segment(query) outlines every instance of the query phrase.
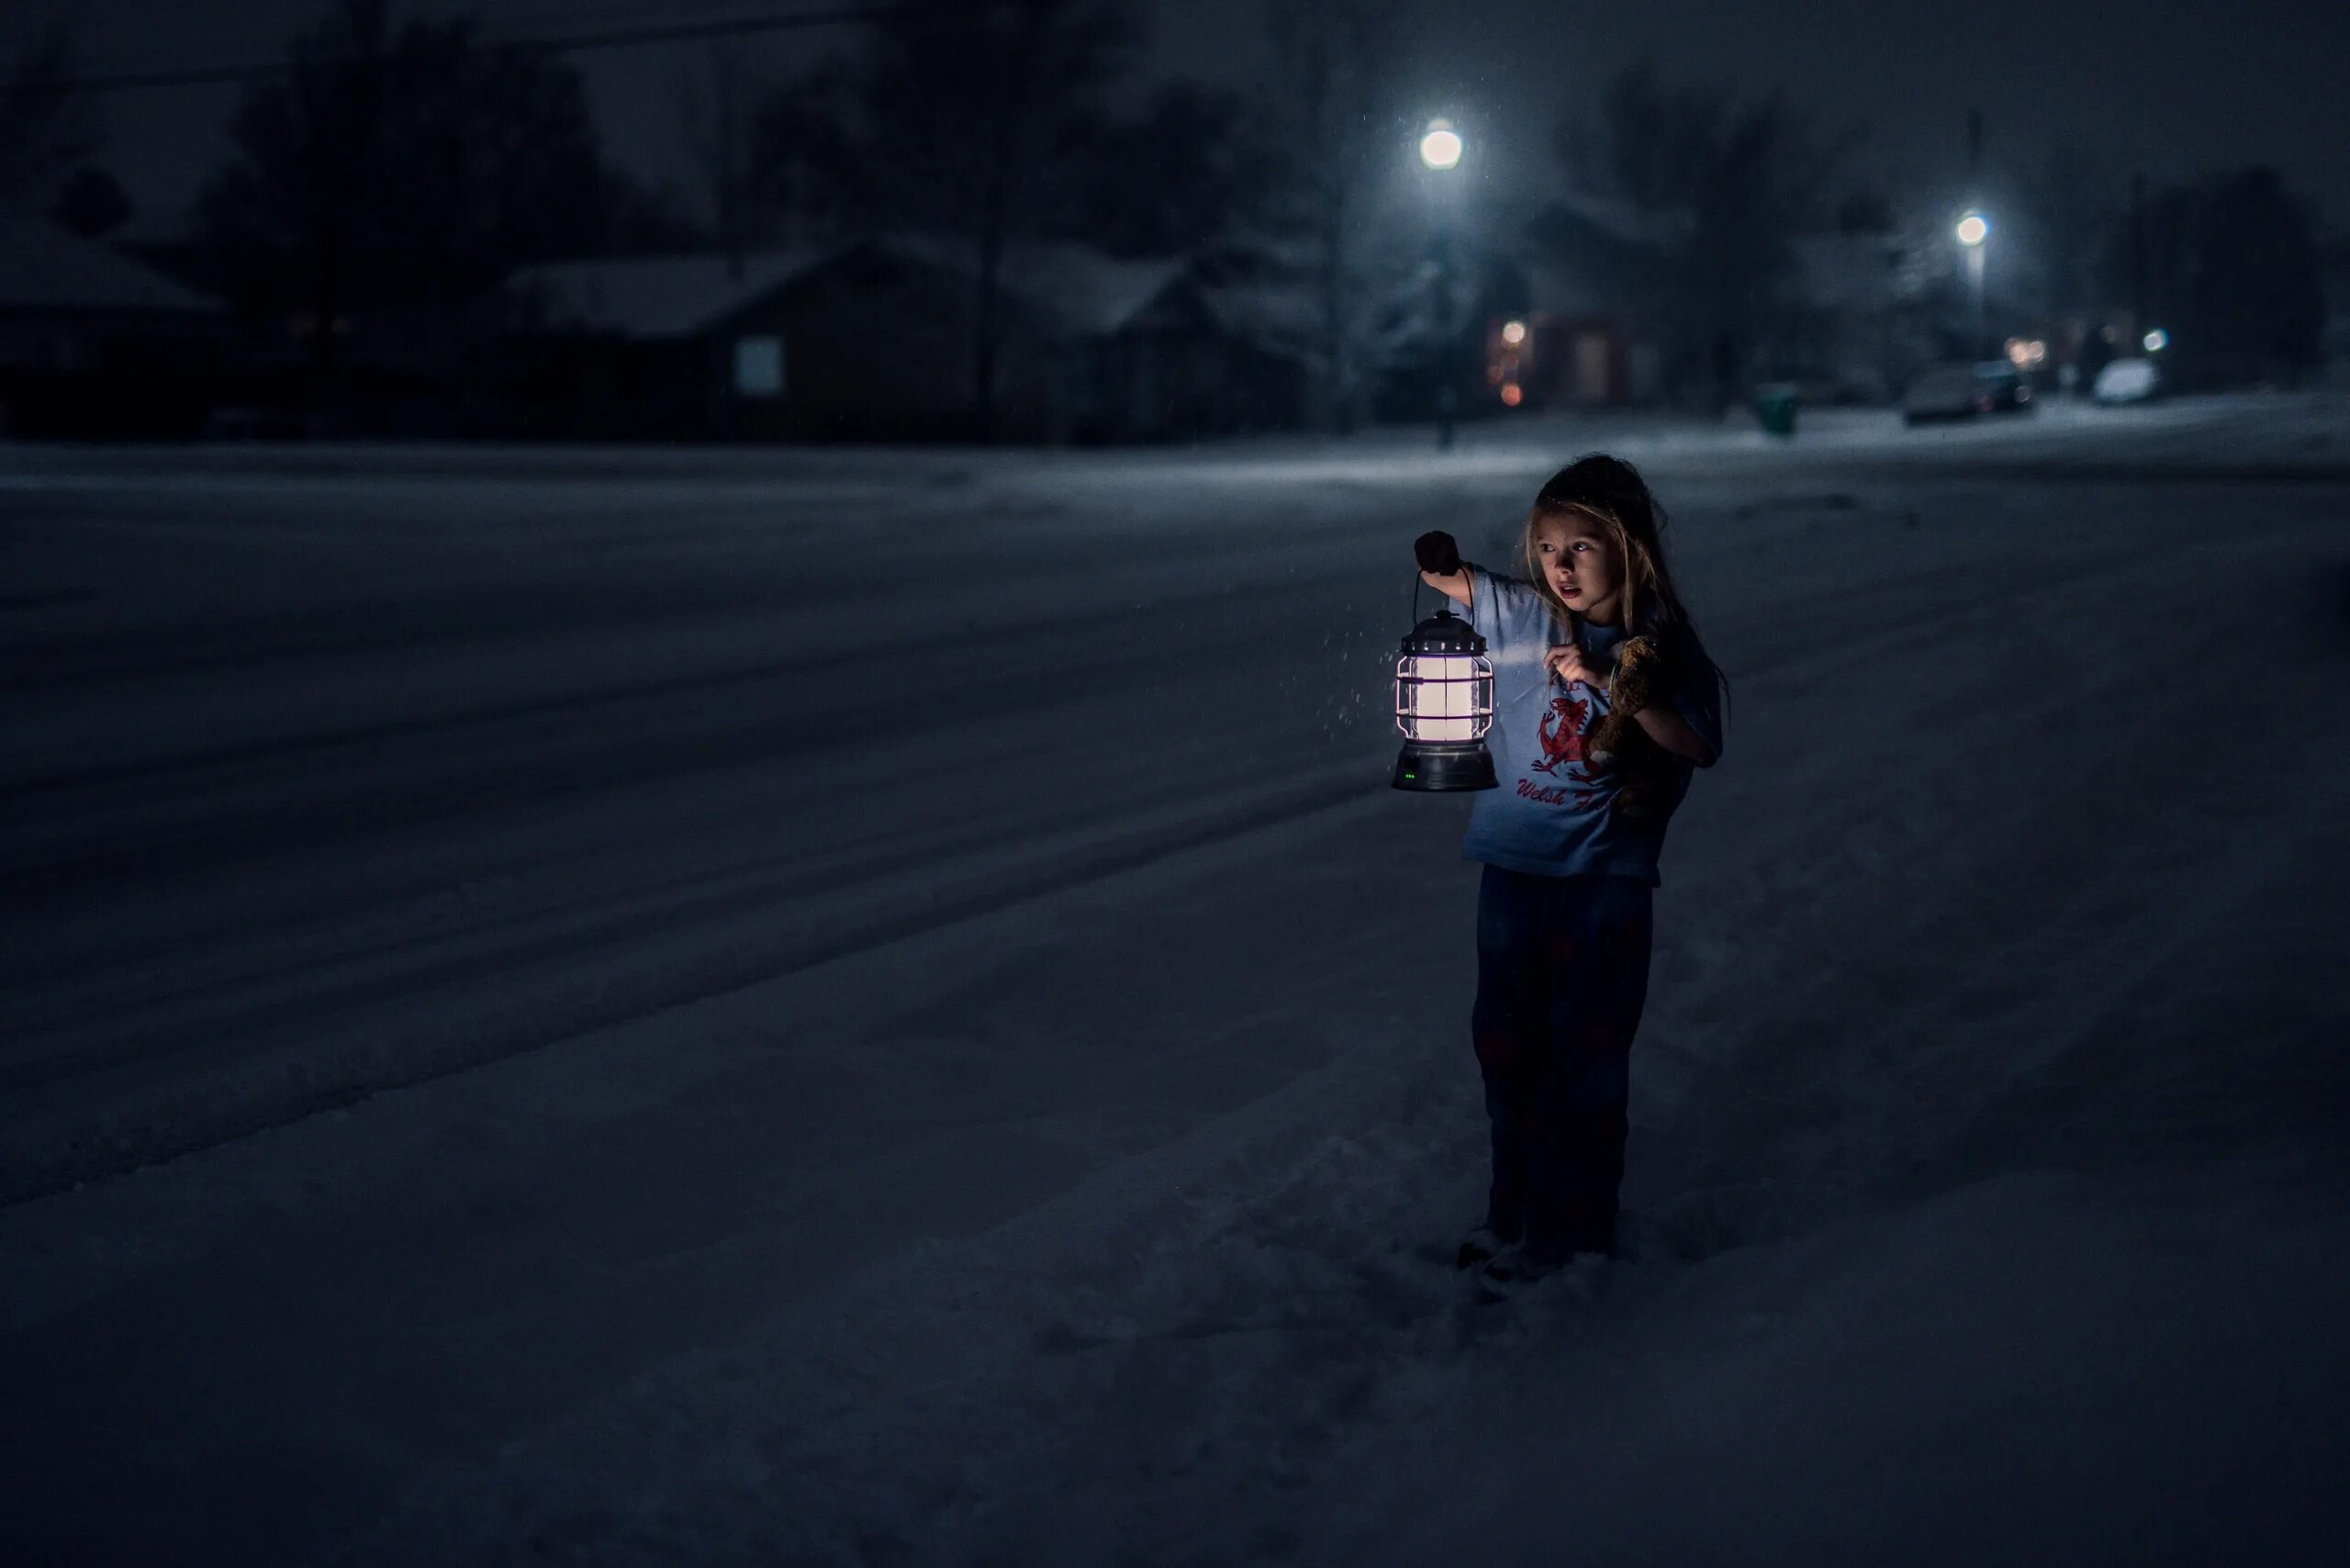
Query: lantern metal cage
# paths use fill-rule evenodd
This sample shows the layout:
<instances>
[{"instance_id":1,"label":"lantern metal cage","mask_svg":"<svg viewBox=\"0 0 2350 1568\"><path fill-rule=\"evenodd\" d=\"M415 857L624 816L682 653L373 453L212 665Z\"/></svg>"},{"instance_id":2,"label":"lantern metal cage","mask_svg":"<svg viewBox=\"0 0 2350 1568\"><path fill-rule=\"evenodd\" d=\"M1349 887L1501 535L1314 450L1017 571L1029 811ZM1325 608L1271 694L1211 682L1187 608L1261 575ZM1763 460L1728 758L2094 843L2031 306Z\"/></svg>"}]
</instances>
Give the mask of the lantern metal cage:
<instances>
[{"instance_id":1,"label":"lantern metal cage","mask_svg":"<svg viewBox=\"0 0 2350 1568\"><path fill-rule=\"evenodd\" d=\"M1484 639L1472 625L1441 608L1403 638L1394 683L1396 723L1405 739L1391 780L1395 789L1417 791L1457 791L1494 788L1497 779L1483 739L1492 722L1494 700L1493 672Z\"/></svg>"}]
</instances>

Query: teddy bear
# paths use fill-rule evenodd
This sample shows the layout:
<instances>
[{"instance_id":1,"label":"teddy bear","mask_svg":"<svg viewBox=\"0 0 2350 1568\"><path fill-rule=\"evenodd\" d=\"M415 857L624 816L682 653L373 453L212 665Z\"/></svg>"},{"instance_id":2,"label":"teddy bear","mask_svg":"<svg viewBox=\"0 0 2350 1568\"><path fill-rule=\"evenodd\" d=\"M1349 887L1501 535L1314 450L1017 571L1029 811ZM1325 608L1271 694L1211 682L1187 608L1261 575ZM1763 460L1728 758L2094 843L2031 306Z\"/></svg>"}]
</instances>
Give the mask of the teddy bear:
<instances>
[{"instance_id":1,"label":"teddy bear","mask_svg":"<svg viewBox=\"0 0 2350 1568\"><path fill-rule=\"evenodd\" d=\"M1661 821L1669 811L1676 773L1674 758L1637 722L1635 716L1671 689L1663 647L1654 636L1634 635L1621 643L1608 683L1609 710L1584 736L1583 752L1588 763L1614 774L1619 782L1613 808L1628 823L1646 825Z\"/></svg>"}]
</instances>

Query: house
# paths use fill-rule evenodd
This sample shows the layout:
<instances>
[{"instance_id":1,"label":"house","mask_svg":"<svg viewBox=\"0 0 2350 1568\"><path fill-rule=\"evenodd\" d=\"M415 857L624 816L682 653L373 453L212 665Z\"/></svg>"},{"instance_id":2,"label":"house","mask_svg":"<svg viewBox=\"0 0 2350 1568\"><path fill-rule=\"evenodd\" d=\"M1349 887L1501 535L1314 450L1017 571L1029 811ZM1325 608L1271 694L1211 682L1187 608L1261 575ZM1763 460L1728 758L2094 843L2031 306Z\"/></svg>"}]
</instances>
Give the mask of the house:
<instances>
[{"instance_id":1,"label":"house","mask_svg":"<svg viewBox=\"0 0 2350 1568\"><path fill-rule=\"evenodd\" d=\"M183 436L196 432L210 409L218 377L227 319L223 308L114 249L22 214L0 210L0 431L21 436Z\"/></svg>"},{"instance_id":2,"label":"house","mask_svg":"<svg viewBox=\"0 0 2350 1568\"><path fill-rule=\"evenodd\" d=\"M1510 261L1523 289L1522 308L1496 314L1485 326L1487 391L1506 406L1582 409L1652 403L1666 393L1665 348L1644 283L1655 274L1655 256L1677 236L1677 219L1640 214L1591 193L1572 192L1553 198L1528 224Z\"/></svg>"},{"instance_id":3,"label":"house","mask_svg":"<svg viewBox=\"0 0 2350 1568\"><path fill-rule=\"evenodd\" d=\"M1044 442L1152 442L1297 423L1303 376L1286 346L1256 339L1245 293L1215 287L1193 257L1120 259L1076 243L1011 241L998 257L990 436ZM794 286L792 356L801 371L790 397L800 430L834 438L970 436L978 362L980 257L975 241L960 236L889 233L843 248Z\"/></svg>"},{"instance_id":4,"label":"house","mask_svg":"<svg viewBox=\"0 0 2350 1568\"><path fill-rule=\"evenodd\" d=\"M900 234L739 258L695 256L570 263L526 269L508 285L520 401L548 432L713 439L964 439L975 434L980 257L968 238ZM1266 364L1281 357L1237 334L1233 308L1181 258L1123 260L1073 244L1012 241L1001 254L995 295L990 436L1043 442L1160 440L1293 419L1295 395Z\"/></svg>"},{"instance_id":5,"label":"house","mask_svg":"<svg viewBox=\"0 0 2350 1568\"><path fill-rule=\"evenodd\" d=\"M1903 385L1929 351L1919 342L1918 310L1907 302L1916 292L1904 271L1909 251L1893 235L1861 232L1801 234L1791 241L1794 263L1785 322L1774 343L1771 373L1805 386L1807 402L1882 402Z\"/></svg>"},{"instance_id":6,"label":"house","mask_svg":"<svg viewBox=\"0 0 2350 1568\"><path fill-rule=\"evenodd\" d=\"M1639 310L1592 275L1590 269L1548 256L1526 263L1527 308L1486 324L1487 380L1490 392L1507 406L1587 409L1650 403L1662 393L1662 352Z\"/></svg>"},{"instance_id":7,"label":"house","mask_svg":"<svg viewBox=\"0 0 2350 1568\"><path fill-rule=\"evenodd\" d=\"M2338 387L2350 387L2350 242L2336 241L2324 249L2321 262L2326 316L2321 341L2324 358L2319 373L2321 383Z\"/></svg>"},{"instance_id":8,"label":"house","mask_svg":"<svg viewBox=\"0 0 2350 1568\"><path fill-rule=\"evenodd\" d=\"M789 288L834 253L829 247L811 246L729 256L707 253L546 263L520 270L503 289L506 397L520 434L650 439L772 437L791 433L786 401L793 370L786 352Z\"/></svg>"}]
</instances>

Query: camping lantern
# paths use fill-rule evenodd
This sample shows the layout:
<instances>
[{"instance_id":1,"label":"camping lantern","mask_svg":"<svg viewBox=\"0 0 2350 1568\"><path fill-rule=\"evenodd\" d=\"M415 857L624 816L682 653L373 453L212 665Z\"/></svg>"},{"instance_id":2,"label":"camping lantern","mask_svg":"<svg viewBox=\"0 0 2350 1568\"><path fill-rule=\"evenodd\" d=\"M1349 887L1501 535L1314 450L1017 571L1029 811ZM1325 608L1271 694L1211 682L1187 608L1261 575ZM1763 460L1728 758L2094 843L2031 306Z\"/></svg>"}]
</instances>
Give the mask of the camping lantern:
<instances>
[{"instance_id":1,"label":"camping lantern","mask_svg":"<svg viewBox=\"0 0 2350 1568\"><path fill-rule=\"evenodd\" d=\"M1402 642L1395 679L1395 717L1405 740L1391 781L1395 789L1420 791L1475 790L1495 787L1495 773L1483 739L1493 717L1493 674L1484 639L1468 623L1441 607L1436 614L1419 622Z\"/></svg>"}]
</instances>

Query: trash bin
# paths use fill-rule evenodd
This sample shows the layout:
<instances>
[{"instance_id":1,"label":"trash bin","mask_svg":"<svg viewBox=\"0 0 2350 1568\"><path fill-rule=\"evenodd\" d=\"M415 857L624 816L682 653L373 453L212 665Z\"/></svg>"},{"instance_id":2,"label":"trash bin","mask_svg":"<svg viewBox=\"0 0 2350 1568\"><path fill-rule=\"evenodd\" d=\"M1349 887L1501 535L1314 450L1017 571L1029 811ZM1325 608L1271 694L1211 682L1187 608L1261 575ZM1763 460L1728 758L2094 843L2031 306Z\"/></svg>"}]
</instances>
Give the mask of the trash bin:
<instances>
[{"instance_id":1,"label":"trash bin","mask_svg":"<svg viewBox=\"0 0 2350 1568\"><path fill-rule=\"evenodd\" d=\"M1761 426L1767 434L1791 439L1796 433L1799 400L1797 387L1788 384L1770 384L1756 387L1755 405Z\"/></svg>"}]
</instances>

